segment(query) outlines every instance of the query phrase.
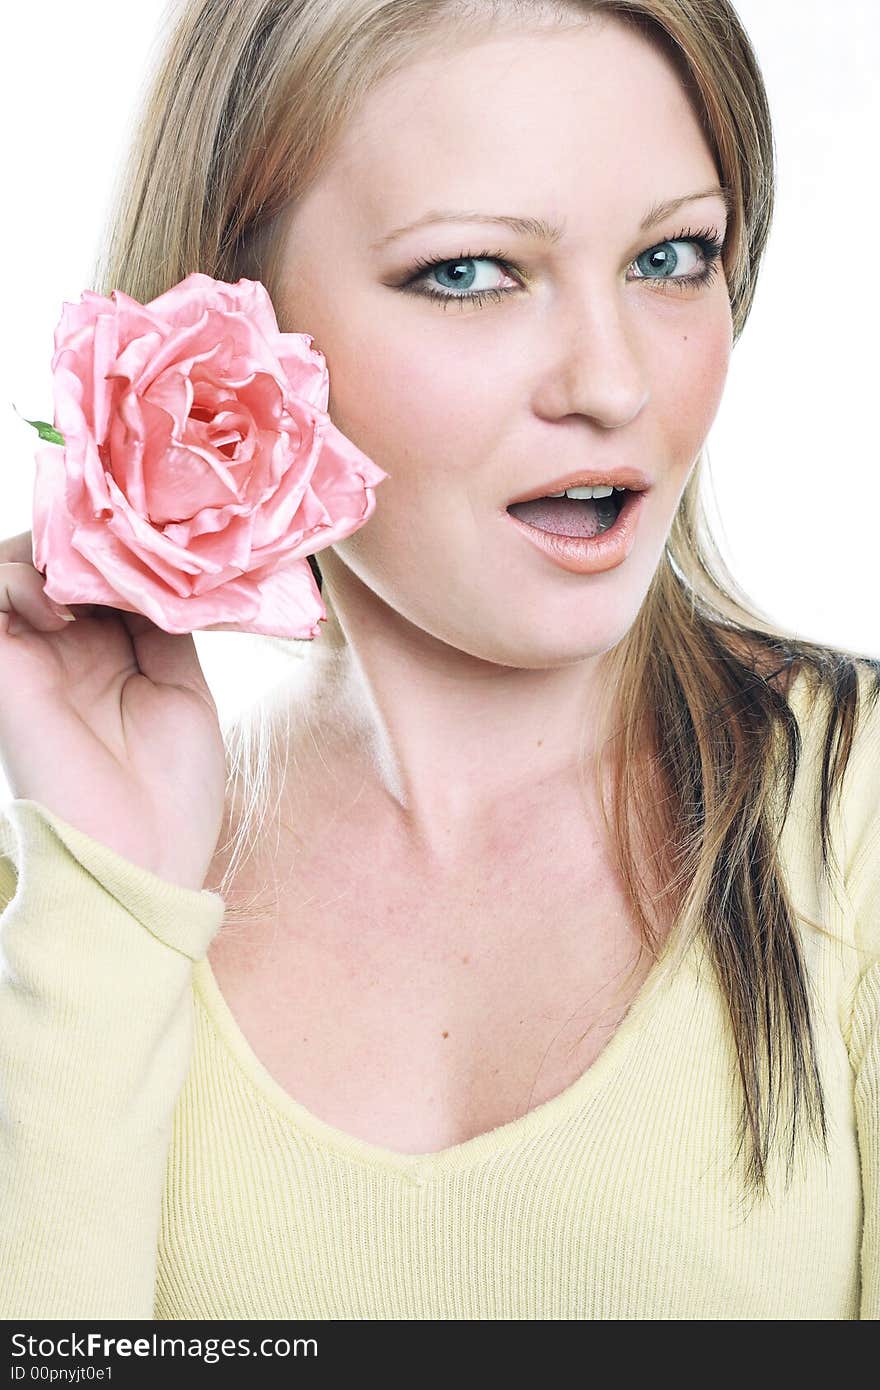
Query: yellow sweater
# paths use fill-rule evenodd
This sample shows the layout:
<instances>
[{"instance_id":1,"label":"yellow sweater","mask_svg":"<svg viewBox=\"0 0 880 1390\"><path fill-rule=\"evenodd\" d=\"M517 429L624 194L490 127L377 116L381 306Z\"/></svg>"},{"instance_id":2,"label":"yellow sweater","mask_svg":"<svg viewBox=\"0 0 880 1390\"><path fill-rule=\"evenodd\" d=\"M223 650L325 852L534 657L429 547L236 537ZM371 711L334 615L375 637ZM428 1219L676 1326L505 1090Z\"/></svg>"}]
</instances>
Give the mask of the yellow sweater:
<instances>
[{"instance_id":1,"label":"yellow sweater","mask_svg":"<svg viewBox=\"0 0 880 1390\"><path fill-rule=\"evenodd\" d=\"M617 1031L591 1067L565 1091L510 1123L438 1153L410 1156L357 1140L321 1121L285 1093L257 1060L223 1000L205 956L225 910L219 895L178 888L133 865L28 799L8 801L0 827L0 1282L0 1316L6 1319L877 1319L880 1308L880 721L876 712L860 726L840 813L832 819L842 870L838 895L818 892L817 721L805 717L801 679L790 695L804 735L804 755L781 849L797 907L834 930L838 943L800 926L813 995L816 1038L828 1108L830 1160L809 1144L786 1191L782 1148L771 1171L773 1202L743 1202L742 1163L734 1160L741 1094L723 998L700 945L672 971L667 948Z\"/></svg>"}]
</instances>

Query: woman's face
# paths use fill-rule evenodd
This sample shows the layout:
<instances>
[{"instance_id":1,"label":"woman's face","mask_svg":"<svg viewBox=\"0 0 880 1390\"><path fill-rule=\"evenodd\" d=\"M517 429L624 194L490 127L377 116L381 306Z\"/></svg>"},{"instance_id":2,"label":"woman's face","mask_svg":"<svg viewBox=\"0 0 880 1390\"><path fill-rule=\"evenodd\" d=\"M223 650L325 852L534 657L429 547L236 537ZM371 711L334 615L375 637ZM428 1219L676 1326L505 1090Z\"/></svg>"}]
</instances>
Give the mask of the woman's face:
<instances>
[{"instance_id":1,"label":"woman's face","mask_svg":"<svg viewBox=\"0 0 880 1390\"><path fill-rule=\"evenodd\" d=\"M719 405L732 345L732 320L722 260L708 283L684 282L708 266L699 245L681 234L706 231L723 243L727 211L720 195L689 201L640 227L655 205L718 186L715 163L674 69L660 52L616 21L510 34L438 53L377 87L336 152L286 225L278 313L281 329L310 333L328 361L333 422L390 475L377 487L375 513L354 535L317 555L331 600L343 592L380 620L406 621L417 639L494 663L539 669L584 660L614 646L633 623L657 567L678 503ZM505 512L507 503L576 470L641 469L649 481L633 548L624 561L598 574L561 569L525 539ZM561 230L553 240L492 218L541 219Z\"/></svg>"}]
</instances>

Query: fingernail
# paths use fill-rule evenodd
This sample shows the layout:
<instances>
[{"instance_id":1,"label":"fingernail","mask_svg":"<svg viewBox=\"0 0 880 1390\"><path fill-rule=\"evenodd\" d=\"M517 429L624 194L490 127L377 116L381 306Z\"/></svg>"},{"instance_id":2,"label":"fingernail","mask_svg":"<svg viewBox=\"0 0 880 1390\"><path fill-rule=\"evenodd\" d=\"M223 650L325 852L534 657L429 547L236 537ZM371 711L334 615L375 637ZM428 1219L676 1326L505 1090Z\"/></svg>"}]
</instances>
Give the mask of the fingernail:
<instances>
[{"instance_id":1,"label":"fingernail","mask_svg":"<svg viewBox=\"0 0 880 1390\"><path fill-rule=\"evenodd\" d=\"M50 605L56 614L63 619L68 621L75 620L76 615L65 605L58 604L53 601L49 600Z\"/></svg>"}]
</instances>

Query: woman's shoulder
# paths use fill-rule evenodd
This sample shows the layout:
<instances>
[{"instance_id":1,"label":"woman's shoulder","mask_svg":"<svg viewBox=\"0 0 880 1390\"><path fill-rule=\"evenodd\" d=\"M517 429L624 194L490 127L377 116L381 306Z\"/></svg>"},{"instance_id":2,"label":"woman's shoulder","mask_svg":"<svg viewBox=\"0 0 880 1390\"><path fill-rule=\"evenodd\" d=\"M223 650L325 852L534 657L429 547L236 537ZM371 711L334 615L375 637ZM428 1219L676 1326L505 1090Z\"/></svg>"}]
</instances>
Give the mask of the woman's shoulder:
<instances>
[{"instance_id":1,"label":"woman's shoulder","mask_svg":"<svg viewBox=\"0 0 880 1390\"><path fill-rule=\"evenodd\" d=\"M17 881L17 870L15 866L15 834L6 812L8 803L2 803L0 807L0 912L4 911L15 893Z\"/></svg>"},{"instance_id":2,"label":"woman's shoulder","mask_svg":"<svg viewBox=\"0 0 880 1390\"><path fill-rule=\"evenodd\" d=\"M852 879L860 882L864 876L870 877L875 924L880 936L880 662L859 665L858 688L859 695L844 784L843 803L846 809L847 831L848 872Z\"/></svg>"},{"instance_id":3,"label":"woman's shoulder","mask_svg":"<svg viewBox=\"0 0 880 1390\"><path fill-rule=\"evenodd\" d=\"M829 783L829 816L837 861L851 906L856 938L871 956L880 957L880 661L857 659L849 666L845 663L824 680L808 669L795 673L789 692L789 703L798 720L802 741L802 777L814 796L810 804L819 812L823 780ZM831 775L838 766L839 772L831 791Z\"/></svg>"},{"instance_id":4,"label":"woman's shoulder","mask_svg":"<svg viewBox=\"0 0 880 1390\"><path fill-rule=\"evenodd\" d=\"M880 750L880 660L854 657L840 663L836 669L829 668L823 673L804 662L793 664L786 673L785 684L779 689L796 715L802 733L827 737L829 730L838 729L842 756L855 767L869 766Z\"/></svg>"},{"instance_id":5,"label":"woman's shoulder","mask_svg":"<svg viewBox=\"0 0 880 1390\"><path fill-rule=\"evenodd\" d=\"M786 698L797 719L802 738L832 763L840 760L844 765L844 775L859 800L867 801L867 808L877 811L880 794L880 660L853 658L822 674L805 663L791 672Z\"/></svg>"}]
</instances>

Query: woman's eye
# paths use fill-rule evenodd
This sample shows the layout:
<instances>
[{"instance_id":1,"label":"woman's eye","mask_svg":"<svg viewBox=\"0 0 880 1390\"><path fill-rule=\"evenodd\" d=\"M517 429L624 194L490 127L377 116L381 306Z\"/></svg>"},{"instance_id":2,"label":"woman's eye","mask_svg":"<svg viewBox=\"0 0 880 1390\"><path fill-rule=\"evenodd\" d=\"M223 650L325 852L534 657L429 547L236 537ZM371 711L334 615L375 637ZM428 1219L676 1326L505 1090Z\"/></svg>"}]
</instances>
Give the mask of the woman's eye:
<instances>
[{"instance_id":1,"label":"woman's eye","mask_svg":"<svg viewBox=\"0 0 880 1390\"><path fill-rule=\"evenodd\" d=\"M699 280L707 257L705 248L701 250L695 239L682 239L664 241L653 246L636 257L632 264L639 269L635 279L681 279L689 281Z\"/></svg>"},{"instance_id":2,"label":"woman's eye","mask_svg":"<svg viewBox=\"0 0 880 1390\"><path fill-rule=\"evenodd\" d=\"M480 302L489 296L500 298L510 290L520 287L511 275L506 261L500 256L483 253L478 256L461 256L445 260L417 262L417 273L400 288L442 301L459 300L465 302Z\"/></svg>"}]
</instances>

